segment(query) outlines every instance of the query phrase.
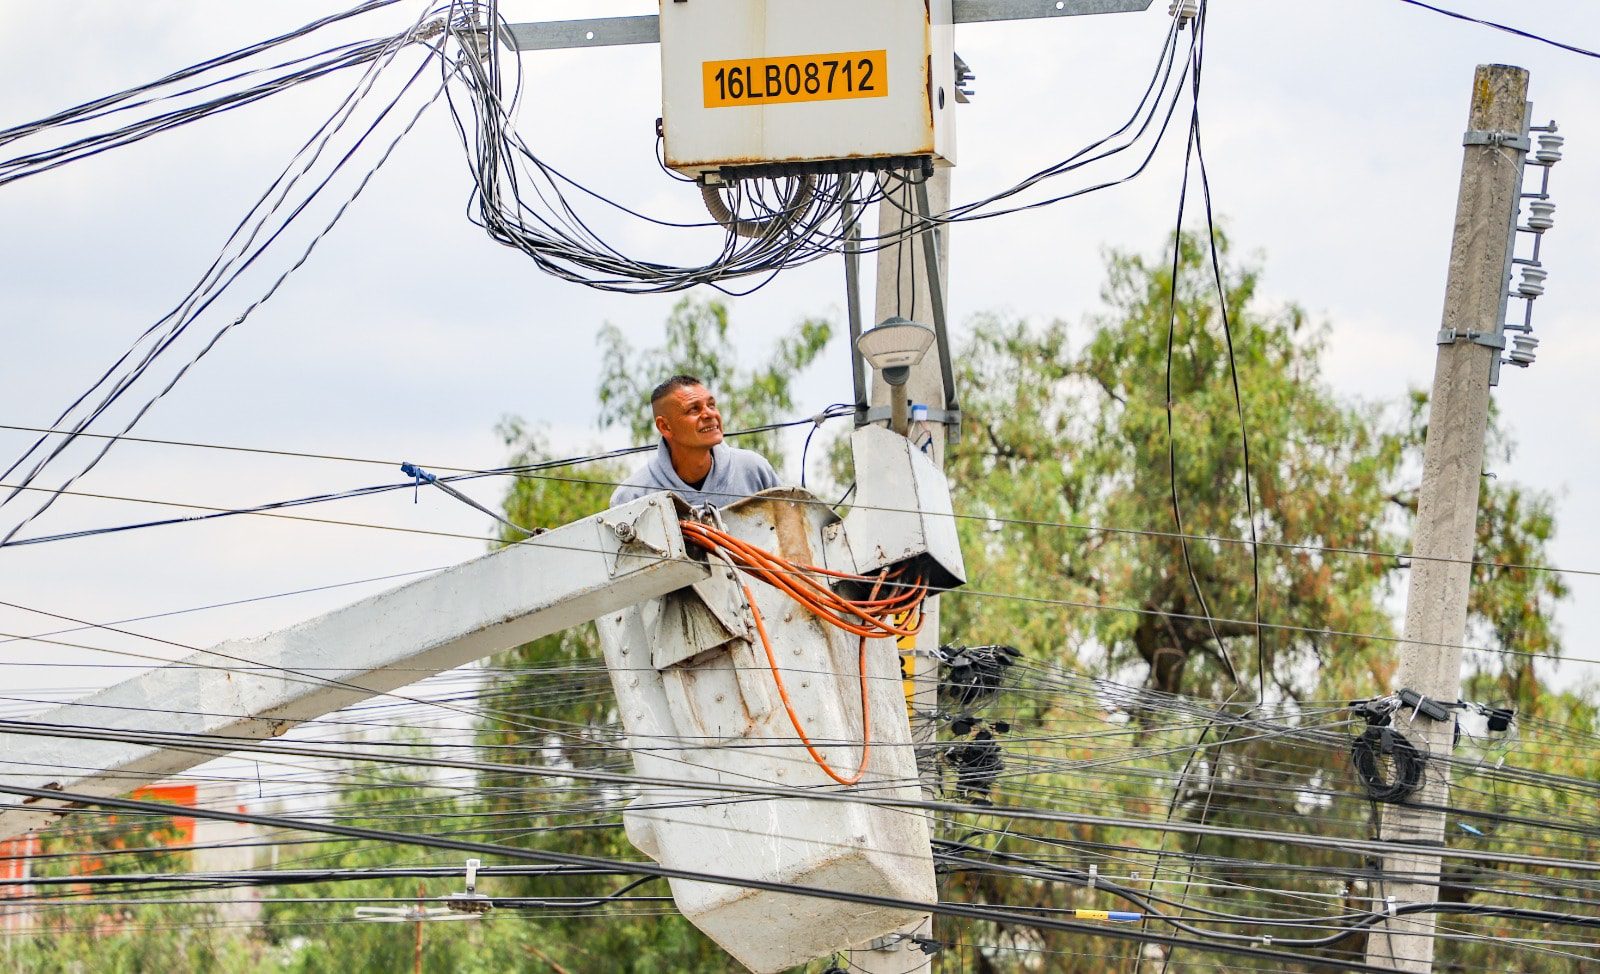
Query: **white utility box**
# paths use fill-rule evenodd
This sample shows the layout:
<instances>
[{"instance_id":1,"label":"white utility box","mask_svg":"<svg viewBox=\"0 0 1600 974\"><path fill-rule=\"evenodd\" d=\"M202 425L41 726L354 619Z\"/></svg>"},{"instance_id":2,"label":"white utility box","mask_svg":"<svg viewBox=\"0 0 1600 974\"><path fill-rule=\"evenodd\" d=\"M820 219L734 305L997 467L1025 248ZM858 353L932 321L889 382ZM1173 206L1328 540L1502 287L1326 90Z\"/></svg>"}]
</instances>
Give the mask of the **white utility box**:
<instances>
[{"instance_id":1,"label":"white utility box","mask_svg":"<svg viewBox=\"0 0 1600 974\"><path fill-rule=\"evenodd\" d=\"M650 786L624 813L629 841L656 861L677 869L931 903L937 898L926 817L919 810L799 797L773 798L716 790L719 785L773 785L914 800L922 797L894 640L869 640L867 675L872 751L860 783L845 789L833 783L800 745L744 599L743 580L761 614L788 696L811 741L840 775L853 775L861 757L862 727L857 637L821 622L792 598L763 582L746 579L713 558L707 580L598 620L601 643L638 774L695 784L695 788ZM957 585L965 577L943 474L905 438L867 426L851 437L856 470L903 485L905 491L876 494L875 511L856 507L842 523L829 506L804 490L780 487L734 503L721 512L728 533L796 563L856 574L895 565L938 586ZM670 890L681 913L750 970L770 974L914 926L922 911L836 902L725 884L673 879Z\"/></svg>"},{"instance_id":2,"label":"white utility box","mask_svg":"<svg viewBox=\"0 0 1600 974\"><path fill-rule=\"evenodd\" d=\"M933 589L951 589L966 582L948 483L942 471L908 439L879 426L867 425L854 431L851 440L856 489L847 520L825 530L846 533L856 573L869 574L893 565L906 565L911 577L920 577Z\"/></svg>"},{"instance_id":3,"label":"white utility box","mask_svg":"<svg viewBox=\"0 0 1600 974\"><path fill-rule=\"evenodd\" d=\"M955 88L951 0L662 0L660 18L664 150L667 165L693 178L716 174L786 175L907 167L930 157L953 165Z\"/></svg>"}]
</instances>

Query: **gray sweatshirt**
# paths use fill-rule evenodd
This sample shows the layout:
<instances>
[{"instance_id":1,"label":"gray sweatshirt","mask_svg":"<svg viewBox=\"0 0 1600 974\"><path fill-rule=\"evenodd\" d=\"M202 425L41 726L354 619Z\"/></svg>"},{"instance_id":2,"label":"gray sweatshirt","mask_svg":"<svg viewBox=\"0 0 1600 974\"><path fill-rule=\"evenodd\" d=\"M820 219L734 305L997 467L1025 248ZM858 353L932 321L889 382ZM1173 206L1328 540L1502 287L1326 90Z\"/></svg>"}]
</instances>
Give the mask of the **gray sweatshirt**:
<instances>
[{"instance_id":1,"label":"gray sweatshirt","mask_svg":"<svg viewBox=\"0 0 1600 974\"><path fill-rule=\"evenodd\" d=\"M709 503L721 507L760 491L779 485L778 477L767 459L755 452L719 444L712 450L712 468L698 491L681 480L673 467L667 445L663 439L649 462L613 493L610 503L613 507L662 490L673 491L692 506Z\"/></svg>"}]
</instances>

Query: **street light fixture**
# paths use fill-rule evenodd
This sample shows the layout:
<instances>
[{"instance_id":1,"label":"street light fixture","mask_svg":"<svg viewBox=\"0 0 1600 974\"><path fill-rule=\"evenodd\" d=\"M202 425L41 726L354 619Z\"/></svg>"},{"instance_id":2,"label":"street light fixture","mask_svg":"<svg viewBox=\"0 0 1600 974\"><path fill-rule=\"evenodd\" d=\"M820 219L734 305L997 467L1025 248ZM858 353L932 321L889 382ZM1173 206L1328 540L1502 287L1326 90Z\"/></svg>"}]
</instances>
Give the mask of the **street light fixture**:
<instances>
[{"instance_id":1,"label":"street light fixture","mask_svg":"<svg viewBox=\"0 0 1600 974\"><path fill-rule=\"evenodd\" d=\"M856 346L863 358L882 374L884 380L891 388L891 429L902 436L908 432L907 401L904 388L909 379L911 368L920 362L937 339L935 331L927 326L895 316L866 331L857 339Z\"/></svg>"}]
</instances>

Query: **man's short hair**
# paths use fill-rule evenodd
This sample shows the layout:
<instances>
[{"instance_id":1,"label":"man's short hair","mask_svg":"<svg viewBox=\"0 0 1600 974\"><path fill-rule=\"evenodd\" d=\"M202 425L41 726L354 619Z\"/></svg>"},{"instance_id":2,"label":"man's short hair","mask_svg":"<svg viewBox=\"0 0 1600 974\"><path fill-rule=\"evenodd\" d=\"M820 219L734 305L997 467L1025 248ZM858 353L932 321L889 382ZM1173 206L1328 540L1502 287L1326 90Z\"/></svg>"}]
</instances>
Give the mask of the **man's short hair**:
<instances>
[{"instance_id":1,"label":"man's short hair","mask_svg":"<svg viewBox=\"0 0 1600 974\"><path fill-rule=\"evenodd\" d=\"M686 374L676 374L665 380L653 389L650 399L651 406L655 407L661 400L678 389L693 386L704 386L702 380L695 376Z\"/></svg>"}]
</instances>

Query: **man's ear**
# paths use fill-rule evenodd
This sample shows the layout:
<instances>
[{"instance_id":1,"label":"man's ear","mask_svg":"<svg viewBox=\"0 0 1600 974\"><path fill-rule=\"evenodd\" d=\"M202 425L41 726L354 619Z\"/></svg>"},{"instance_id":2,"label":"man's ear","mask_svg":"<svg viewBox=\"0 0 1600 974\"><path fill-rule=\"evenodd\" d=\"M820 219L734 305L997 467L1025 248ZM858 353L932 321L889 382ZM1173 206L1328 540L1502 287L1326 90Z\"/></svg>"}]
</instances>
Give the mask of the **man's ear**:
<instances>
[{"instance_id":1,"label":"man's ear","mask_svg":"<svg viewBox=\"0 0 1600 974\"><path fill-rule=\"evenodd\" d=\"M670 439L669 435L669 427L664 416L659 415L654 415L653 422L656 430L664 439Z\"/></svg>"}]
</instances>

